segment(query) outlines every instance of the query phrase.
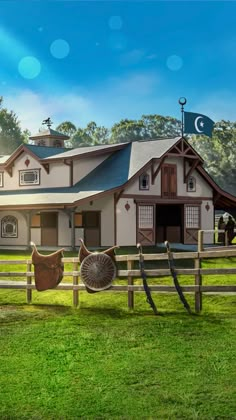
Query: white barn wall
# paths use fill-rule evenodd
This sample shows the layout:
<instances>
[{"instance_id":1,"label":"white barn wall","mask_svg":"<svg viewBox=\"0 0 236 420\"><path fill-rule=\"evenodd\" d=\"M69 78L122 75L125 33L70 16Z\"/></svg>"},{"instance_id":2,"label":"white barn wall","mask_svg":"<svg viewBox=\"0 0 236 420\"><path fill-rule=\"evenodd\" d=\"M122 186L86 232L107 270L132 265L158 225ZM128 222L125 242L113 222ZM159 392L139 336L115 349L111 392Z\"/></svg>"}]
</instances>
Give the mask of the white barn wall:
<instances>
[{"instance_id":1,"label":"white barn wall","mask_svg":"<svg viewBox=\"0 0 236 420\"><path fill-rule=\"evenodd\" d=\"M49 187L54 187L69 186L70 178L70 170L69 166L61 163L50 163L50 171L48 175L45 169L39 163L39 162L28 154L24 153L14 161L13 174L12 178L5 170L4 173L4 190L14 190L19 188L21 190L28 190L31 188L37 189ZM32 170L34 169L40 169L40 185L35 185L19 186L19 170ZM25 164L27 157L30 161L28 168Z\"/></svg>"},{"instance_id":2,"label":"white barn wall","mask_svg":"<svg viewBox=\"0 0 236 420\"><path fill-rule=\"evenodd\" d=\"M79 206L76 208L76 212L89 211L101 211L101 246L114 246L114 200L113 195L102 198L102 199L98 200L92 200L92 206L90 203Z\"/></svg>"},{"instance_id":3,"label":"white barn wall","mask_svg":"<svg viewBox=\"0 0 236 420\"><path fill-rule=\"evenodd\" d=\"M193 171L192 176L196 177L196 192L187 192L187 187L183 180L183 160L176 158L167 158L164 163L171 164L175 164L177 168L177 196L196 197L212 197L212 189L197 171ZM126 189L124 194L140 194L144 196L153 195L161 196L161 170L156 177L153 186L151 180L151 168L143 172L149 175L150 183L149 190L139 190L139 177L133 180ZM154 172L159 165L158 163L154 165Z\"/></svg>"},{"instance_id":4,"label":"white barn wall","mask_svg":"<svg viewBox=\"0 0 236 420\"><path fill-rule=\"evenodd\" d=\"M116 210L117 226L117 245L122 246L129 246L136 245L136 205L132 199L122 199L122 198L118 201ZM128 203L130 207L128 211L126 210L125 205Z\"/></svg>"},{"instance_id":5,"label":"white barn wall","mask_svg":"<svg viewBox=\"0 0 236 420\"><path fill-rule=\"evenodd\" d=\"M31 241L32 241L38 246L42 245L41 244L41 228L31 228Z\"/></svg>"},{"instance_id":6,"label":"white barn wall","mask_svg":"<svg viewBox=\"0 0 236 420\"><path fill-rule=\"evenodd\" d=\"M82 228L76 228L75 231L75 246L78 247L81 245L80 240L80 239L84 240L84 229Z\"/></svg>"},{"instance_id":7,"label":"white barn wall","mask_svg":"<svg viewBox=\"0 0 236 420\"><path fill-rule=\"evenodd\" d=\"M201 229L204 230L210 230L214 229L214 209L212 201L204 201L201 206ZM203 239L203 243L208 244L214 243L214 234L212 233L204 233ZM209 210L207 211L206 207L207 205L209 206Z\"/></svg>"},{"instance_id":8,"label":"white barn wall","mask_svg":"<svg viewBox=\"0 0 236 420\"><path fill-rule=\"evenodd\" d=\"M149 189L147 190L140 190L139 187L139 177L136 178L132 181L129 184L125 190L124 194L139 194L144 196L153 195L159 195L161 194L160 177L160 171L156 178L154 183L152 186L151 179L151 169L147 169L149 170L144 171L145 174L149 175L150 184L149 185ZM157 164L156 167L158 166Z\"/></svg>"},{"instance_id":9,"label":"white barn wall","mask_svg":"<svg viewBox=\"0 0 236 420\"><path fill-rule=\"evenodd\" d=\"M68 214L59 211L58 214L58 246L71 246L71 229L69 226L69 218Z\"/></svg>"},{"instance_id":10,"label":"white barn wall","mask_svg":"<svg viewBox=\"0 0 236 420\"><path fill-rule=\"evenodd\" d=\"M69 166L61 163L57 163L53 162L55 163L50 163L49 170L49 174L47 174L44 168L42 168L41 173L41 187L63 187L70 186L70 170Z\"/></svg>"}]
</instances>

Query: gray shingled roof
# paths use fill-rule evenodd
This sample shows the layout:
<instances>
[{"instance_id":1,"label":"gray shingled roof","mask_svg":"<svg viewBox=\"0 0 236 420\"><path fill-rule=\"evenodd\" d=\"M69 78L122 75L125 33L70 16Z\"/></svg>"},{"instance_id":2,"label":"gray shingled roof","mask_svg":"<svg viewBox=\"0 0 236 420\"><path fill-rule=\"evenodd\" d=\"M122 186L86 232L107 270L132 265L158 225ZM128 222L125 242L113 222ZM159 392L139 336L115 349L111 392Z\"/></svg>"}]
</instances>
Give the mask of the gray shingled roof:
<instances>
[{"instance_id":1,"label":"gray shingled roof","mask_svg":"<svg viewBox=\"0 0 236 420\"><path fill-rule=\"evenodd\" d=\"M64 153L59 156L58 157L59 158L66 158L78 156L85 154L94 152L102 150L109 152L110 149L117 149L121 148L122 145L126 145L128 143L120 143L118 144L111 144L105 145L89 146L79 147L77 148L64 151ZM52 159L55 157L51 156L50 155L49 160L50 158ZM56 158L57 158L57 156L55 156Z\"/></svg>"},{"instance_id":2,"label":"gray shingled roof","mask_svg":"<svg viewBox=\"0 0 236 420\"><path fill-rule=\"evenodd\" d=\"M56 147L40 146L27 144L24 146L28 149L40 159L42 159L50 157L54 157L60 154L60 155L64 153L66 151L71 150L67 148Z\"/></svg>"},{"instance_id":3,"label":"gray shingled roof","mask_svg":"<svg viewBox=\"0 0 236 420\"><path fill-rule=\"evenodd\" d=\"M63 204L71 204L85 198L90 198L97 194L118 188L127 183L129 179L135 175L140 170L153 158L159 158L173 146L180 138L168 139L152 141L125 143L122 149L115 151L97 167L93 171L72 187L50 188L39 188L23 190L19 189L15 191L0 191L0 205L26 205ZM41 146L30 146L30 148L37 148L36 153L39 153L38 149L54 149ZM84 153L92 149L88 147L80 149L84 149ZM95 150L100 146L96 146L91 148ZM65 155L67 152L60 154L60 157ZM108 150L110 145L106 145Z\"/></svg>"},{"instance_id":4,"label":"gray shingled roof","mask_svg":"<svg viewBox=\"0 0 236 420\"><path fill-rule=\"evenodd\" d=\"M178 138L163 139L143 141L132 142L132 148L130 160L129 175L129 180L136 173L148 162L153 158L161 158L181 137L176 137Z\"/></svg>"}]
</instances>

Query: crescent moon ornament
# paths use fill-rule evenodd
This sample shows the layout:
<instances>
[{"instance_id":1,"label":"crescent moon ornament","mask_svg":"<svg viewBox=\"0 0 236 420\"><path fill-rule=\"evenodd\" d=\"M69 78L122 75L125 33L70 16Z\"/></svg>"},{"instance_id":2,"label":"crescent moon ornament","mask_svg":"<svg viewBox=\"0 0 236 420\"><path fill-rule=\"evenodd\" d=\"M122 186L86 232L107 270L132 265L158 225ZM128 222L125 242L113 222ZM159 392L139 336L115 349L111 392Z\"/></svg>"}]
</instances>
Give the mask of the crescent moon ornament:
<instances>
[{"instance_id":1,"label":"crescent moon ornament","mask_svg":"<svg viewBox=\"0 0 236 420\"><path fill-rule=\"evenodd\" d=\"M194 122L195 128L198 133L201 133L205 130L200 130L198 126L198 120L204 118L202 116L198 116L195 120Z\"/></svg>"}]
</instances>

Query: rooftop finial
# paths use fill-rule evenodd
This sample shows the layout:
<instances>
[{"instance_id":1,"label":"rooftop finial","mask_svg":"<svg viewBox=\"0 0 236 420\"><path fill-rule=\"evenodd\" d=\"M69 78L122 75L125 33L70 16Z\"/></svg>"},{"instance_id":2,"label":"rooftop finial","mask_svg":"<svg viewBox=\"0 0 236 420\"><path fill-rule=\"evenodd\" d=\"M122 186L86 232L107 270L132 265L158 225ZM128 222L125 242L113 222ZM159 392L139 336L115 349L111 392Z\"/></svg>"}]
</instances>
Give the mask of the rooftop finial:
<instances>
[{"instance_id":1,"label":"rooftop finial","mask_svg":"<svg viewBox=\"0 0 236 420\"><path fill-rule=\"evenodd\" d=\"M48 118L44 120L43 120L42 124L44 125L48 125L47 126L49 130L50 128L53 123L51 120L50 116L49 118Z\"/></svg>"}]
</instances>

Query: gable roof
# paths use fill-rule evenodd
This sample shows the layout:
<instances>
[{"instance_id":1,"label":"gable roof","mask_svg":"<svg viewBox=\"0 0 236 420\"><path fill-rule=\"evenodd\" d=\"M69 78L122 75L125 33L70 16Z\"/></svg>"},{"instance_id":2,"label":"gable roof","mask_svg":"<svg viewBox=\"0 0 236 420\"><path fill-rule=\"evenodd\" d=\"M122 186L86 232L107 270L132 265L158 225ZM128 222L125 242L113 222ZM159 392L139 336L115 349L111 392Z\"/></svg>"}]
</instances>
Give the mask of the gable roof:
<instances>
[{"instance_id":1,"label":"gable roof","mask_svg":"<svg viewBox=\"0 0 236 420\"><path fill-rule=\"evenodd\" d=\"M20 189L12 191L0 191L0 207L16 205L17 206L32 206L36 207L42 205L47 205L51 204L59 206L69 205L84 199L89 198L107 191L117 189L128 181L128 174L131 145L130 143L125 143L126 147L111 155L85 177L80 181L71 187L39 188L32 188L25 190Z\"/></svg>"},{"instance_id":2,"label":"gable roof","mask_svg":"<svg viewBox=\"0 0 236 420\"><path fill-rule=\"evenodd\" d=\"M0 159L0 164L2 167L3 165L6 170L11 167L16 159L23 153L28 153L33 157L38 160L42 159L62 153L66 150L68 150L69 149L56 147L39 146L27 144L21 144L11 155L7 156L3 156L1 160Z\"/></svg>"},{"instance_id":3,"label":"gable roof","mask_svg":"<svg viewBox=\"0 0 236 420\"><path fill-rule=\"evenodd\" d=\"M196 164L195 168L212 188L216 208L227 204L227 208L236 208L236 198L230 194L223 191L214 181L202 166L203 160L186 140L178 137L179 138L153 140L125 143L114 145L107 145L81 148L72 150L31 145L23 146L24 150L30 151L33 155L38 157L42 162L57 158L61 158L93 156L100 152L103 153L112 152L105 160L86 176L72 187L43 188L21 189L14 191L0 191L0 207L29 207L36 208L41 206L59 207L72 206L84 200L90 200L99 195L119 191L125 188L130 180L136 177L150 166L155 159L160 161L166 156L178 156L178 154L195 159Z\"/></svg>"},{"instance_id":4,"label":"gable roof","mask_svg":"<svg viewBox=\"0 0 236 420\"><path fill-rule=\"evenodd\" d=\"M129 175L129 180L133 176L144 167L146 163L150 162L153 159L159 159L173 146L181 139L179 138L160 139L156 140L141 141L133 142L132 145L132 149L130 162Z\"/></svg>"}]
</instances>

